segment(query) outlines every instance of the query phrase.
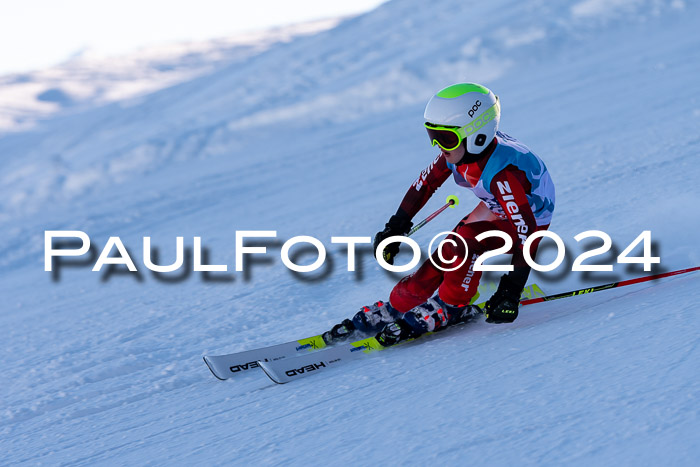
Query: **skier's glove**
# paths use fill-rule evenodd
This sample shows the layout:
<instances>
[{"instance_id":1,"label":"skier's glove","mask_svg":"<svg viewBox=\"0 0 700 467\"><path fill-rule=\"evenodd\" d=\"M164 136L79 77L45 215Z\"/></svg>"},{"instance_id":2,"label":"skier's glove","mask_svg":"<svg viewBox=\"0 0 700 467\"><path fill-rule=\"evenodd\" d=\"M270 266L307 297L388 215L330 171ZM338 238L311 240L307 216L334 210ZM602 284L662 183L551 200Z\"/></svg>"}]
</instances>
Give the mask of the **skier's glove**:
<instances>
[{"instance_id":1,"label":"skier's glove","mask_svg":"<svg viewBox=\"0 0 700 467\"><path fill-rule=\"evenodd\" d=\"M380 242L389 237L396 236L402 236L409 232L413 224L410 219L405 215L396 214L391 217L384 229L376 234L374 240L374 247L375 253ZM383 257L386 262L393 265L394 258L398 254L400 246L400 242L395 242L387 245L382 252Z\"/></svg>"},{"instance_id":2,"label":"skier's glove","mask_svg":"<svg viewBox=\"0 0 700 467\"><path fill-rule=\"evenodd\" d=\"M500 281L498 290L493 295L484 305L484 313L486 317L486 322L491 323L511 323L518 317L519 300L522 289L510 283L507 276L503 276Z\"/></svg>"}]
</instances>

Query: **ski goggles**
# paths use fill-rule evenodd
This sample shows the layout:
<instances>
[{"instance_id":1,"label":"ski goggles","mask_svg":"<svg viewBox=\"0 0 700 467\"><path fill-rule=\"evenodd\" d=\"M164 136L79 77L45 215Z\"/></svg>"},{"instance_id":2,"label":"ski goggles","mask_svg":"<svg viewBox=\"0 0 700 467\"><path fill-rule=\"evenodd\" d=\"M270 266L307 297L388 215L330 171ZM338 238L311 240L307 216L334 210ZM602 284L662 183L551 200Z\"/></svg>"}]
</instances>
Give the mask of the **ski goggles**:
<instances>
[{"instance_id":1,"label":"ski goggles","mask_svg":"<svg viewBox=\"0 0 700 467\"><path fill-rule=\"evenodd\" d=\"M446 151L452 151L458 148L462 142L467 136L466 127L454 127L438 125L427 122L425 124L432 146L438 145L441 148Z\"/></svg>"}]
</instances>

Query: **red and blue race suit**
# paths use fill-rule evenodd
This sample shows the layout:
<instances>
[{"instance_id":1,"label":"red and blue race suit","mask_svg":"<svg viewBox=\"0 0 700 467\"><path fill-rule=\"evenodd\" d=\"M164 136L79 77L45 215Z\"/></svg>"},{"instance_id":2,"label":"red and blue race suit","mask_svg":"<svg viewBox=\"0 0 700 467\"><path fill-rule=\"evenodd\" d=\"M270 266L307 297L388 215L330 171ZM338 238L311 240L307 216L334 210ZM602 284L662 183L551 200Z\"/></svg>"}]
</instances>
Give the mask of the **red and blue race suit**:
<instances>
[{"instance_id":1,"label":"red and blue race suit","mask_svg":"<svg viewBox=\"0 0 700 467\"><path fill-rule=\"evenodd\" d=\"M473 211L461 220L453 230L465 240L467 247L457 238L454 243L444 243L440 255L436 249L432 256L433 262L448 270L464 261L463 265L452 271L443 271L427 260L415 272L401 280L393 289L390 298L391 305L400 312L405 312L425 302L436 291L444 302L456 306L469 304L476 293L482 272L474 270L474 262L483 253L503 246L503 240L493 236L478 243L475 239L480 233L492 230L503 231L513 238L512 259L513 271L508 274L508 280L521 288L525 286L530 270L523 257L523 245L528 236L538 230L547 229L551 221L555 200L554 185L543 161L518 140L498 131L494 140L485 151L486 155L475 162L457 165L449 164L442 153L423 171L404 196L397 214L413 218L451 174L456 183L472 191L481 201ZM531 257L534 258L539 241L534 241L530 249ZM442 262L440 256L450 263Z\"/></svg>"}]
</instances>

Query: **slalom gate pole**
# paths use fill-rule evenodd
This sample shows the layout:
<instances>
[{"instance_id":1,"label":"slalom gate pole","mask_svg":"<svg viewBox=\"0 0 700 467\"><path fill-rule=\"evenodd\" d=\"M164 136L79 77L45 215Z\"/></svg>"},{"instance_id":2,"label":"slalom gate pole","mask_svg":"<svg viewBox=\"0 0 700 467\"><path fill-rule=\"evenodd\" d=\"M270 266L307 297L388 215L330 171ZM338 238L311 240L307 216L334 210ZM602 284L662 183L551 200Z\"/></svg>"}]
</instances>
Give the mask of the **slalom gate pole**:
<instances>
[{"instance_id":1,"label":"slalom gate pole","mask_svg":"<svg viewBox=\"0 0 700 467\"><path fill-rule=\"evenodd\" d=\"M523 300L519 301L521 305L526 305L563 298L586 294L620 287L678 275L700 270L699 266L690 268L663 273L615 282L607 284L551 295Z\"/></svg>"},{"instance_id":2,"label":"slalom gate pole","mask_svg":"<svg viewBox=\"0 0 700 467\"><path fill-rule=\"evenodd\" d=\"M436 217L446 209L449 207L456 207L459 203L459 199L453 195L449 195L446 200L446 204L427 217L427 218L420 222L409 231L406 236L410 236Z\"/></svg>"}]
</instances>

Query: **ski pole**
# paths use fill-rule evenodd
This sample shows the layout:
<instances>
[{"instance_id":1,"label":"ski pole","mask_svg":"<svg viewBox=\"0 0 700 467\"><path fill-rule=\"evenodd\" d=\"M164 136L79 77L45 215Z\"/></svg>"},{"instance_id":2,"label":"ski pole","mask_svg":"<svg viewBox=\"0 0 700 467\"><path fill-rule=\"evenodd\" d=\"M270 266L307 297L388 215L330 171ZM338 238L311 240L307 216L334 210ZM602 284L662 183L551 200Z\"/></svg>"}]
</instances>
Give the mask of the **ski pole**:
<instances>
[{"instance_id":1,"label":"ski pole","mask_svg":"<svg viewBox=\"0 0 700 467\"><path fill-rule=\"evenodd\" d=\"M519 301L521 305L526 305L563 298L586 294L615 288L649 281L687 273L700 270L700 267L694 267L685 269L653 275L640 277L587 288L541 297L523 300Z\"/></svg>"},{"instance_id":2,"label":"ski pole","mask_svg":"<svg viewBox=\"0 0 700 467\"><path fill-rule=\"evenodd\" d=\"M459 203L459 199L454 195L449 195L446 200L446 204L427 217L416 225L408 232L406 236L410 236L445 210L449 207L456 207Z\"/></svg>"}]
</instances>

